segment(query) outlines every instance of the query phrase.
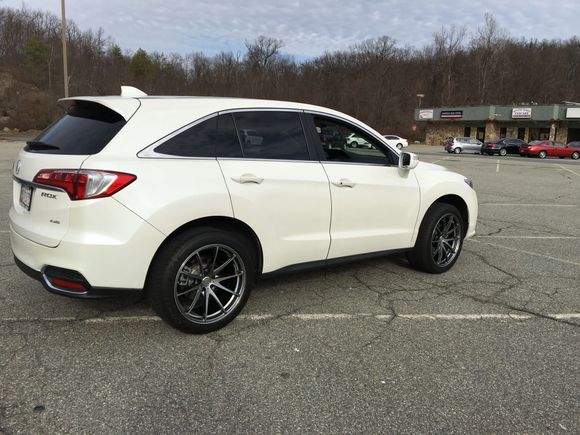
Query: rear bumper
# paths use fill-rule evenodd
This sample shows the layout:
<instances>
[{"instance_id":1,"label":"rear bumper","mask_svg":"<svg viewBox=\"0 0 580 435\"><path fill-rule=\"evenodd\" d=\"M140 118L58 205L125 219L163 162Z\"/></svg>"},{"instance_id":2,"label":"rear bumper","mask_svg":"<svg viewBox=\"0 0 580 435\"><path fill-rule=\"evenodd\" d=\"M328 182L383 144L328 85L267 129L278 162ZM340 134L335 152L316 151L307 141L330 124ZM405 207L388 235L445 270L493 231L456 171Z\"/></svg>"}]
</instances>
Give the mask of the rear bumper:
<instances>
[{"instance_id":1,"label":"rear bumper","mask_svg":"<svg viewBox=\"0 0 580 435\"><path fill-rule=\"evenodd\" d=\"M166 237L149 224L114 200L102 201L92 209L85 212L81 209L71 214L71 223L67 232L56 247L45 246L28 239L17 232L14 225L10 224L10 240L13 253L20 263L33 270L35 279L48 267L64 269L76 272L84 278L91 289L144 289L147 273L151 262L158 248Z\"/></svg>"},{"instance_id":2,"label":"rear bumper","mask_svg":"<svg viewBox=\"0 0 580 435\"><path fill-rule=\"evenodd\" d=\"M73 298L82 299L96 299L116 297L128 294L135 294L142 291L143 289L106 288L93 287L88 285L85 292L77 292L69 291L53 286L43 272L35 270L21 261L15 256L14 260L18 268L24 273L30 277L38 281L43 285L45 289L52 293Z\"/></svg>"}]
</instances>

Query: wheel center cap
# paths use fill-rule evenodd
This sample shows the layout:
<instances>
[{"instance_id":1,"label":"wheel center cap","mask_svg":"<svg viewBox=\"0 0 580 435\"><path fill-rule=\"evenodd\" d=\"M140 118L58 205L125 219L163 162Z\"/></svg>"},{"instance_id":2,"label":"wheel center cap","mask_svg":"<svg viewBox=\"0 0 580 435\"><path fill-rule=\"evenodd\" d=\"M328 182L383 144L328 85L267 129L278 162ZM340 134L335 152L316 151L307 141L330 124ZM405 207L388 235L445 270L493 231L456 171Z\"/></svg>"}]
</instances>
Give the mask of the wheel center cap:
<instances>
[{"instance_id":1,"label":"wheel center cap","mask_svg":"<svg viewBox=\"0 0 580 435\"><path fill-rule=\"evenodd\" d=\"M201 282L202 286L207 287L210 285L212 281L210 277L208 276L207 276L203 278Z\"/></svg>"}]
</instances>

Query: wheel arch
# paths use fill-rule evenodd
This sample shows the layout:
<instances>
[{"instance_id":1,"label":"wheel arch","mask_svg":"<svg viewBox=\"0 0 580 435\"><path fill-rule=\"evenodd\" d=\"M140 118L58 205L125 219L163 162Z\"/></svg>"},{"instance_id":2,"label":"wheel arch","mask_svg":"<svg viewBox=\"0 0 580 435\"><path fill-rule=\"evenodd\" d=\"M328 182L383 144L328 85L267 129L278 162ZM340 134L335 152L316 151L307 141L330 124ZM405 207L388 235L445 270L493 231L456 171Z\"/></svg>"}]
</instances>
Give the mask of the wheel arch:
<instances>
[{"instance_id":1,"label":"wheel arch","mask_svg":"<svg viewBox=\"0 0 580 435\"><path fill-rule=\"evenodd\" d=\"M168 235L157 249L149 265L145 285L145 289L147 292L150 273L153 265L159 255L167 244L176 237L185 232L198 227L212 227L220 229L224 229L233 232L246 236L252 243L258 258L257 265L256 276L260 275L262 271L263 259L263 252L261 243L255 231L246 223L236 218L224 216L209 216L196 219L183 224Z\"/></svg>"},{"instance_id":2,"label":"wheel arch","mask_svg":"<svg viewBox=\"0 0 580 435\"><path fill-rule=\"evenodd\" d=\"M448 194L438 198L432 202L427 211L436 203L444 203L452 205L456 207L459 211L461 215L465 232L466 234L468 229L469 223L469 211L468 206L465 200L461 196L454 194Z\"/></svg>"}]
</instances>

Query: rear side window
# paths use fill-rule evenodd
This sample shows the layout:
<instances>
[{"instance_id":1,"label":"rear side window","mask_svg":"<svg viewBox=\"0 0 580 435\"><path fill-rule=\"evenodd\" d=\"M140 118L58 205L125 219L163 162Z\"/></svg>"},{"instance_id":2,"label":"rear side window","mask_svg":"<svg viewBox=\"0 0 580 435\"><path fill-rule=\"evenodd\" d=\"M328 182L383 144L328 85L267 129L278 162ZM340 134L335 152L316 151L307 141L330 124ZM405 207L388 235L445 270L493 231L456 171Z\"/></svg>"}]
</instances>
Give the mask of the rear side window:
<instances>
[{"instance_id":1,"label":"rear side window","mask_svg":"<svg viewBox=\"0 0 580 435\"><path fill-rule=\"evenodd\" d=\"M123 117L117 113L99 104L88 102L80 102L68 108L66 114L46 129L35 140L27 142L25 150L29 152L74 155L89 155L99 153L122 128L126 123Z\"/></svg>"},{"instance_id":2,"label":"rear side window","mask_svg":"<svg viewBox=\"0 0 580 435\"><path fill-rule=\"evenodd\" d=\"M298 113L294 112L258 111L254 112L241 112L234 115L238 134L243 150L244 157L251 159L310 160L310 158L302 125Z\"/></svg>"},{"instance_id":3,"label":"rear side window","mask_svg":"<svg viewBox=\"0 0 580 435\"><path fill-rule=\"evenodd\" d=\"M238 158L242 157L242 151L232 115L230 114L225 114L217 116L217 127L216 150L216 157L222 157Z\"/></svg>"},{"instance_id":4,"label":"rear side window","mask_svg":"<svg viewBox=\"0 0 580 435\"><path fill-rule=\"evenodd\" d=\"M171 138L155 148L155 152L163 154L186 157L215 157L215 143L217 122L217 118L214 116L209 119L201 122L195 125Z\"/></svg>"}]
</instances>

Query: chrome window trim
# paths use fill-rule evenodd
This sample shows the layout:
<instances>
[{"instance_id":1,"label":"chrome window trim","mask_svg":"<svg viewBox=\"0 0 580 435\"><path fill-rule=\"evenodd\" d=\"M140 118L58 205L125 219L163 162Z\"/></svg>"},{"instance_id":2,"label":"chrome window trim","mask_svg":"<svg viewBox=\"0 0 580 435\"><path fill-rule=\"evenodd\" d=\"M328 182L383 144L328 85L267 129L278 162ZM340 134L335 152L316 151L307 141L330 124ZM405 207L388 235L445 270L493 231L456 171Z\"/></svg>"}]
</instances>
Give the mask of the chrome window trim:
<instances>
[{"instance_id":1,"label":"chrome window trim","mask_svg":"<svg viewBox=\"0 0 580 435\"><path fill-rule=\"evenodd\" d=\"M273 111L280 112L292 112L301 113L305 111L302 109L288 108L284 108L266 107L264 108L249 108L229 109L217 112L220 114L225 114L245 112L254 112L258 111L265 112L269 112Z\"/></svg>"}]
</instances>

